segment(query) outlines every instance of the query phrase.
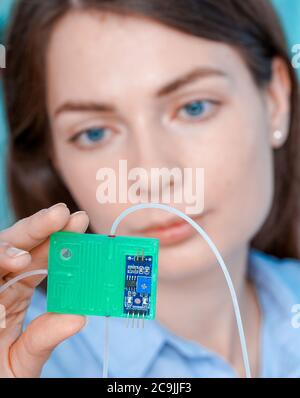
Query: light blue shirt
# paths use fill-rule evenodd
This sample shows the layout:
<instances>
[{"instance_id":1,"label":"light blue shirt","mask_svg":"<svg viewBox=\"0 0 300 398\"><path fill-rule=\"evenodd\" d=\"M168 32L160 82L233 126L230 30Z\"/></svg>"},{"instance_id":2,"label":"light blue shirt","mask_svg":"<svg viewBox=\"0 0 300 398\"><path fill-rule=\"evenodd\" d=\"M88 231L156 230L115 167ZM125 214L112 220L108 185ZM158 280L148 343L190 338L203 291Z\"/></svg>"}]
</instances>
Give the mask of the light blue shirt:
<instances>
[{"instance_id":1,"label":"light blue shirt","mask_svg":"<svg viewBox=\"0 0 300 398\"><path fill-rule=\"evenodd\" d=\"M175 335L156 321L146 321L144 329L127 328L125 319L110 319L110 356L109 377L125 377L133 378L146 377L198 377L238 377L233 367L218 355L195 342L189 341ZM289 259L281 260L252 249L249 254L249 276L255 284L263 317L260 334L261 342L261 370L260 377L300 377L300 329L292 327L292 307L300 302L300 261ZM83 330L57 347L44 367L42 377L47 378L52 377L65 378L84 377L102 377L102 362L104 319L97 317L88 317L88 322ZM45 312L46 304L44 295L40 290L36 290L28 312L25 324Z\"/></svg>"}]
</instances>

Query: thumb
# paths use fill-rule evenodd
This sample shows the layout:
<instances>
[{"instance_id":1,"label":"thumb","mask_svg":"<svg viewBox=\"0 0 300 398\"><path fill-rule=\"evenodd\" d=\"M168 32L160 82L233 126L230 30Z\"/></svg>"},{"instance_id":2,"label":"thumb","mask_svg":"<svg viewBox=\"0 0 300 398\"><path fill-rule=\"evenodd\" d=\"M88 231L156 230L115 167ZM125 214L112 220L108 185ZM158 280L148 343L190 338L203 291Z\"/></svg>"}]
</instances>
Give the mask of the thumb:
<instances>
[{"instance_id":1,"label":"thumb","mask_svg":"<svg viewBox=\"0 0 300 398\"><path fill-rule=\"evenodd\" d=\"M27 328L13 345L10 349L10 363L13 374L19 378L30 378L39 377L45 363L48 359L55 347L65 340L79 332L86 325L86 319L84 316L72 315L67 315L52 313L46 313L31 322Z\"/></svg>"}]
</instances>

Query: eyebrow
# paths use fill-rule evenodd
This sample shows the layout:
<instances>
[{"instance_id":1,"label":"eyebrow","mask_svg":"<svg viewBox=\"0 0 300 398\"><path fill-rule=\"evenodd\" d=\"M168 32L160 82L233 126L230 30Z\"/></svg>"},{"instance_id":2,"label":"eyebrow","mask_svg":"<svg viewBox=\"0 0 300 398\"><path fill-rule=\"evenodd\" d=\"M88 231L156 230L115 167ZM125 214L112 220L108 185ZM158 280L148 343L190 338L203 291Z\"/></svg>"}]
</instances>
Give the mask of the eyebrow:
<instances>
[{"instance_id":1,"label":"eyebrow","mask_svg":"<svg viewBox=\"0 0 300 398\"><path fill-rule=\"evenodd\" d=\"M220 77L229 78L229 76L224 72L220 70L208 67L204 68L197 68L193 70L185 75L169 83L158 91L157 97L162 97L168 95L184 86L192 83L202 78L215 77Z\"/></svg>"},{"instance_id":2,"label":"eyebrow","mask_svg":"<svg viewBox=\"0 0 300 398\"><path fill-rule=\"evenodd\" d=\"M214 77L220 77L229 78L229 76L224 72L220 70L208 67L204 68L197 68L182 76L170 82L158 91L155 96L159 98L169 95L183 87L196 81L203 78ZM61 105L55 112L55 117L65 112L95 112L112 113L116 112L116 108L112 104L93 102L77 102L69 101Z\"/></svg>"}]
</instances>

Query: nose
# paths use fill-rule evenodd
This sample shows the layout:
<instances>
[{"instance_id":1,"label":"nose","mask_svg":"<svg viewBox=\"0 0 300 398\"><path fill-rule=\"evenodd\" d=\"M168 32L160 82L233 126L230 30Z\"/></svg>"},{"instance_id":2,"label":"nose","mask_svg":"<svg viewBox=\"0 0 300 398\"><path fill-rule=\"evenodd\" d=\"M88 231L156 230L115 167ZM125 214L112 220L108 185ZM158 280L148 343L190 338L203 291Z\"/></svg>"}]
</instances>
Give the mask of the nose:
<instances>
[{"instance_id":1,"label":"nose","mask_svg":"<svg viewBox=\"0 0 300 398\"><path fill-rule=\"evenodd\" d=\"M132 155L132 159L136 165L135 167L140 167L145 169L165 167L176 167L178 164L178 160L176 144L172 139L172 135L168 132L166 127L163 124L163 122L144 112L141 112L135 119L134 124L132 127L132 145L131 147L134 152Z\"/></svg>"},{"instance_id":2,"label":"nose","mask_svg":"<svg viewBox=\"0 0 300 398\"><path fill-rule=\"evenodd\" d=\"M181 170L182 168L179 155L180 151L176 142L171 135L163 125L159 123L153 123L145 118L140 118L135 125L133 136L133 144L131 148L130 165L134 167L141 168L143 172L139 175L144 175L139 184L144 193L149 194L149 191L156 196L161 194L156 190L170 190L174 185L174 180L171 171L176 168ZM158 175L164 175L166 178L161 178L161 181L155 181L152 185L152 180ZM167 178L169 174L172 178Z\"/></svg>"}]
</instances>

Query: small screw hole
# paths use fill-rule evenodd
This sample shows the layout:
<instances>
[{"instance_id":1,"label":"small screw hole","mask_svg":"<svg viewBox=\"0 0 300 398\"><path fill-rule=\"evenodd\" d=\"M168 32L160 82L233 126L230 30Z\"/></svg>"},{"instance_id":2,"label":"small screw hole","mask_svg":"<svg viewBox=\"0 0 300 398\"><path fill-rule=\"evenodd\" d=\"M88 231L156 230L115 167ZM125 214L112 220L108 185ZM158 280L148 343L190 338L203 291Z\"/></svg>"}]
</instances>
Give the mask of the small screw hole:
<instances>
[{"instance_id":1,"label":"small screw hole","mask_svg":"<svg viewBox=\"0 0 300 398\"><path fill-rule=\"evenodd\" d=\"M64 260L68 260L72 257L72 253L70 249L66 248L63 248L61 251L61 258Z\"/></svg>"}]
</instances>

